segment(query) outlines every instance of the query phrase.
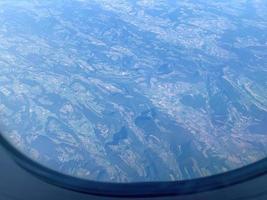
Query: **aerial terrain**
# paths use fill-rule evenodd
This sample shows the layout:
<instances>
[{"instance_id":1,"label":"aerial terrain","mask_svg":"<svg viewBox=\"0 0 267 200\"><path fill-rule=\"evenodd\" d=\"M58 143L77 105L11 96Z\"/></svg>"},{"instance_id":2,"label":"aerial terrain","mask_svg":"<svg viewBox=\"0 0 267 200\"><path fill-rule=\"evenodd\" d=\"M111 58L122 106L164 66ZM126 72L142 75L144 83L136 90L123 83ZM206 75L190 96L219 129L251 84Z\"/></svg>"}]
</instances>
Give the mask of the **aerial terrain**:
<instances>
[{"instance_id":1,"label":"aerial terrain","mask_svg":"<svg viewBox=\"0 0 267 200\"><path fill-rule=\"evenodd\" d=\"M130 182L167 181L186 180L208 176L233 170L267 157L267 1L263 0L248 1L244 0L215 1L211 0L90 0L0 0L0 132L9 142L26 155L41 164L59 172L88 180L125 183Z\"/></svg>"}]
</instances>

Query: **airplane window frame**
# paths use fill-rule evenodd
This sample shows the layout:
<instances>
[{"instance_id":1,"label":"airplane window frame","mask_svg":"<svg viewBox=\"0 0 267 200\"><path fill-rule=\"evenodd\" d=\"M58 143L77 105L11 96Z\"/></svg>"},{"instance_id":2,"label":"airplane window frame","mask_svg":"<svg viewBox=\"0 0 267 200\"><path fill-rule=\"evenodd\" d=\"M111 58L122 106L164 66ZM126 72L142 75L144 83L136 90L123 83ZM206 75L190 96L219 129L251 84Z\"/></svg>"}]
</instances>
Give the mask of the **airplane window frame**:
<instances>
[{"instance_id":1,"label":"airplane window frame","mask_svg":"<svg viewBox=\"0 0 267 200\"><path fill-rule=\"evenodd\" d=\"M200 178L176 181L152 182L123 183L101 182L78 178L58 172L40 164L25 155L17 149L9 142L8 142L0 132L0 143L18 165L33 175L48 183L59 187L77 192L93 195L113 197L158 197L175 196L200 193L227 187L253 179L267 174L267 157L261 160L243 167L222 173Z\"/></svg>"}]
</instances>

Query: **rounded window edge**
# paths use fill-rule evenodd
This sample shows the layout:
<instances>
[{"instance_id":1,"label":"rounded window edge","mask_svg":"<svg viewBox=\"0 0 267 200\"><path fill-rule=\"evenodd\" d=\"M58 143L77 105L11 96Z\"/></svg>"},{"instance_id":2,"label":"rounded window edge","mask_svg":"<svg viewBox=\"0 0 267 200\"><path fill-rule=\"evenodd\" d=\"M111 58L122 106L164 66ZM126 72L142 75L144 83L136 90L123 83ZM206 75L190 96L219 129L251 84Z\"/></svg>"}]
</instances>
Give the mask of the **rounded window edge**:
<instances>
[{"instance_id":1,"label":"rounded window edge","mask_svg":"<svg viewBox=\"0 0 267 200\"><path fill-rule=\"evenodd\" d=\"M92 195L115 197L151 197L174 196L193 194L210 191L231 186L240 183L250 180L263 175L267 175L267 157L261 160L243 167L222 173L214 175L194 179L177 181L155 182L120 183L101 182L83 179L60 173L45 166L29 158L17 149L0 134L0 143L18 165L38 178L50 184L66 189L82 193L86 193Z\"/></svg>"}]
</instances>

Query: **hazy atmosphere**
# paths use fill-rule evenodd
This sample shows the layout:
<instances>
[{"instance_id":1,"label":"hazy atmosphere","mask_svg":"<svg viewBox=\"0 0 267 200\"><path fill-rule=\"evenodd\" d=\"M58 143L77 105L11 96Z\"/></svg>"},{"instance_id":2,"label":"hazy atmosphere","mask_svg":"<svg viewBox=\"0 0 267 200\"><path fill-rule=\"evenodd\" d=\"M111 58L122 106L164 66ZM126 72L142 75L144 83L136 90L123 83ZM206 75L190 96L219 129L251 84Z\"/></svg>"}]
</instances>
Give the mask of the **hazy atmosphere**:
<instances>
[{"instance_id":1,"label":"hazy atmosphere","mask_svg":"<svg viewBox=\"0 0 267 200\"><path fill-rule=\"evenodd\" d=\"M267 0L250 1L240 0L231 1L195 0L166 1L156 0L95 0L34 1L14 0L0 0L0 131L13 144L28 156L49 168L74 176L91 180L114 182L140 182L182 180L196 178L215 174L238 168L266 157L267 151Z\"/></svg>"}]
</instances>

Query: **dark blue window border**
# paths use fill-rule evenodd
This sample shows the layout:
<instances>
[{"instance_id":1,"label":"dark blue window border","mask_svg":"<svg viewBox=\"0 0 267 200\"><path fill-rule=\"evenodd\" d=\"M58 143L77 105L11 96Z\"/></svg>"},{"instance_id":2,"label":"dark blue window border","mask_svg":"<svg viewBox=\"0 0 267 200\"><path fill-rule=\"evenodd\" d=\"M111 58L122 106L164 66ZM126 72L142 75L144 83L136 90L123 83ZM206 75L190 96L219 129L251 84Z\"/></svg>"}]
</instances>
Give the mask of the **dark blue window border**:
<instances>
[{"instance_id":1,"label":"dark blue window border","mask_svg":"<svg viewBox=\"0 0 267 200\"><path fill-rule=\"evenodd\" d=\"M48 183L70 190L87 194L104 196L115 197L151 197L174 196L192 194L214 190L221 188L228 187L232 185L244 182L263 175L267 175L267 158L261 160L238 169L215 175L195 179L178 181L154 182L123 183L113 183L92 181L71 176L52 170L40 164L21 153L0 134L0 143L8 152L17 163L19 165L27 171Z\"/></svg>"}]
</instances>

